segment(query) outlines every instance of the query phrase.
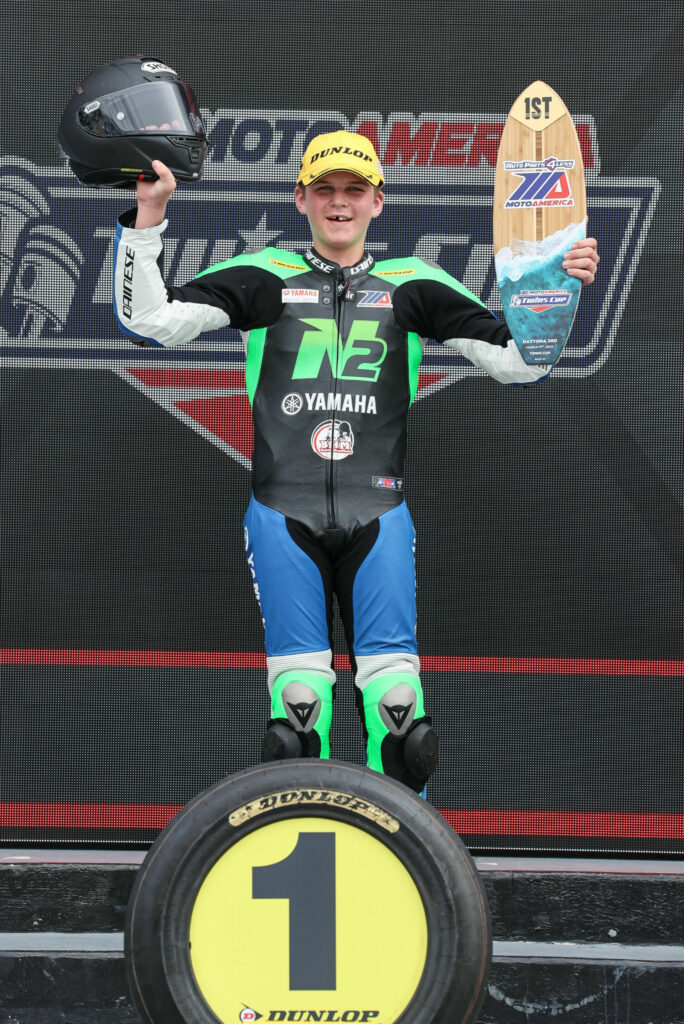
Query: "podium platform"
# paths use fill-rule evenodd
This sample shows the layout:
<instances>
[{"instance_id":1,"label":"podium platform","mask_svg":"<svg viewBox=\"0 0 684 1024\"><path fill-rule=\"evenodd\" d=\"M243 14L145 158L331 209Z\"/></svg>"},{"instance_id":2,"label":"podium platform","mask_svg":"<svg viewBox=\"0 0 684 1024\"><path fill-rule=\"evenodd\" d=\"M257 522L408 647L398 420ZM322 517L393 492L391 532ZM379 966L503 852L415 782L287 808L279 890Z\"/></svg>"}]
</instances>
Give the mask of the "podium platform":
<instances>
[{"instance_id":1,"label":"podium platform","mask_svg":"<svg viewBox=\"0 0 684 1024\"><path fill-rule=\"evenodd\" d=\"M475 860L483 878L490 905L494 939L493 964L479 1024L516 1024L528 1020L542 1024L560 1019L565 1024L595 1024L603 1020L625 1024L684 1024L684 861L533 857L480 857ZM123 961L123 929L127 902L144 851L7 849L0 851L0 1024L138 1024L139 1019L128 997Z\"/></svg>"}]
</instances>

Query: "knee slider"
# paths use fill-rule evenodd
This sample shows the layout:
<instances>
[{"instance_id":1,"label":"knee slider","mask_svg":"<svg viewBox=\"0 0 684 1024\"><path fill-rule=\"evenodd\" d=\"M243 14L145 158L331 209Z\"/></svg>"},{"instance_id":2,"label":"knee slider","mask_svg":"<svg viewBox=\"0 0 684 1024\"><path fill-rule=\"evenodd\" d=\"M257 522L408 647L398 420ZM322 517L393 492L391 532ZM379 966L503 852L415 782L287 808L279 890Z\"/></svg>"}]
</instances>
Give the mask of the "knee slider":
<instances>
[{"instance_id":1,"label":"knee slider","mask_svg":"<svg viewBox=\"0 0 684 1024\"><path fill-rule=\"evenodd\" d=\"M332 684L327 678L309 670L291 670L280 674L275 681L271 696L272 717L262 744L262 759L269 760L297 757L329 757L329 735L332 717Z\"/></svg>"},{"instance_id":2,"label":"knee slider","mask_svg":"<svg viewBox=\"0 0 684 1024\"><path fill-rule=\"evenodd\" d=\"M425 783L437 766L438 754L438 741L429 717L425 716L422 691L418 677L404 674L386 674L371 681L362 692L364 719L368 736L367 753L369 766L394 778L418 792L424 788Z\"/></svg>"}]
</instances>

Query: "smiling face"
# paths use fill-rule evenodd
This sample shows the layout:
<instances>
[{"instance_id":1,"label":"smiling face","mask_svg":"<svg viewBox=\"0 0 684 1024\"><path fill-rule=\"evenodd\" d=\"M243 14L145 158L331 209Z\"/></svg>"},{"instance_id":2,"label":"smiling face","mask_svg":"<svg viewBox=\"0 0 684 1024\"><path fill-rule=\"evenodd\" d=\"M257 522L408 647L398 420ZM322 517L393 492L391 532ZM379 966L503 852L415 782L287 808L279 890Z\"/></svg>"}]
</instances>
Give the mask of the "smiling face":
<instances>
[{"instance_id":1,"label":"smiling face","mask_svg":"<svg viewBox=\"0 0 684 1024\"><path fill-rule=\"evenodd\" d=\"M295 190L295 201L299 212L307 216L312 234L313 244L320 255L343 266L352 266L363 257L366 233L371 220L382 212L384 194L364 179L348 171L333 171L322 176L304 189L298 185Z\"/></svg>"}]
</instances>

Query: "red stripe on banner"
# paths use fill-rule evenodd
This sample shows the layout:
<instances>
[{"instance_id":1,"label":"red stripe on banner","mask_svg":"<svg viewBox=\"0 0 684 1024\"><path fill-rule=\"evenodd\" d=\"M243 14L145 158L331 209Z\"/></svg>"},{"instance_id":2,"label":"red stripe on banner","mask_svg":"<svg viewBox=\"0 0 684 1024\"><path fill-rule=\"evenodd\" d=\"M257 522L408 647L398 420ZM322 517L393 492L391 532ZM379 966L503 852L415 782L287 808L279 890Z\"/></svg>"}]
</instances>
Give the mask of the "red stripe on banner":
<instances>
[{"instance_id":1,"label":"red stripe on banner","mask_svg":"<svg viewBox=\"0 0 684 1024\"><path fill-rule=\"evenodd\" d=\"M31 649L0 649L0 664L119 667L226 668L266 668L266 655L260 652L198 652L164 651L109 650Z\"/></svg>"},{"instance_id":2,"label":"red stripe on banner","mask_svg":"<svg viewBox=\"0 0 684 1024\"><path fill-rule=\"evenodd\" d=\"M0 827L29 828L89 828L162 829L181 808L183 804L147 804L0 802Z\"/></svg>"},{"instance_id":3,"label":"red stripe on banner","mask_svg":"<svg viewBox=\"0 0 684 1024\"><path fill-rule=\"evenodd\" d=\"M640 813L481 810L440 809L440 813L458 834L466 835L607 838L682 840L684 836L684 814ZM2 802L0 806L0 828L86 828L161 829L182 809L182 804L134 804Z\"/></svg>"},{"instance_id":4,"label":"red stripe on banner","mask_svg":"<svg viewBox=\"0 0 684 1024\"><path fill-rule=\"evenodd\" d=\"M653 839L684 840L684 814L588 812L479 810L440 809L440 813L459 835L495 835L551 837L613 837L636 839Z\"/></svg>"},{"instance_id":5,"label":"red stripe on banner","mask_svg":"<svg viewBox=\"0 0 684 1024\"><path fill-rule=\"evenodd\" d=\"M266 664L265 654L258 652L208 652L77 649L40 649L0 648L0 664L12 665L33 665L163 667L222 668L264 668ZM506 657L492 656L421 656L422 671L487 673L604 675L611 676L684 676L684 661L630 659ZM350 669L349 658L345 655L336 655L334 661L335 670Z\"/></svg>"},{"instance_id":6,"label":"red stripe on banner","mask_svg":"<svg viewBox=\"0 0 684 1024\"><path fill-rule=\"evenodd\" d=\"M651 839L684 840L684 814L441 809L441 813L458 834L481 835ZM91 828L162 829L183 805L150 804L0 802L0 826L20 828ZM7 665L108 666L143 667L265 668L265 655L260 652L209 652L0 648L0 662ZM684 676L684 662L667 660L473 657L428 656L421 659L423 670L457 672L656 676ZM335 669L349 668L347 656L335 656Z\"/></svg>"},{"instance_id":7,"label":"red stripe on banner","mask_svg":"<svg viewBox=\"0 0 684 1024\"><path fill-rule=\"evenodd\" d=\"M202 370L143 368L128 368L127 372L146 385L152 387L187 388L221 388L234 389L239 388L245 390L245 375L244 370Z\"/></svg>"},{"instance_id":8,"label":"red stripe on banner","mask_svg":"<svg viewBox=\"0 0 684 1024\"><path fill-rule=\"evenodd\" d=\"M507 657L493 656L471 656L455 657L438 655L420 657L421 667L424 671L445 671L491 673L607 675L662 676L684 677L684 661L667 660L581 658Z\"/></svg>"}]
</instances>

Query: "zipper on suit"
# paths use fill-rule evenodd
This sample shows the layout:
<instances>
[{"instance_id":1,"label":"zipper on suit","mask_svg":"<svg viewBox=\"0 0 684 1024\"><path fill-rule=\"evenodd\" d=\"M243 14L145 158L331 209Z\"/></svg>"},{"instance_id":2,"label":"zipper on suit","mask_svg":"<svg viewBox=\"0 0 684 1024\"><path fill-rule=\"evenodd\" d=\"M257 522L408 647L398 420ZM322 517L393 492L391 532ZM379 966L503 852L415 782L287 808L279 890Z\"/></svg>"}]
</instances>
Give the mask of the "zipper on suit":
<instances>
[{"instance_id":1,"label":"zipper on suit","mask_svg":"<svg viewBox=\"0 0 684 1024\"><path fill-rule=\"evenodd\" d=\"M342 267L341 277L335 281L335 298L334 315L337 332L337 338L335 352L335 365L333 369L333 395L336 396L339 385L339 369L342 365L343 350L345 331L345 311L347 295L351 286L351 269ZM331 427L332 431L332 445L329 474L329 524L331 528L337 528L337 471L336 461L333 457L336 420L337 420L335 405L333 400Z\"/></svg>"}]
</instances>

